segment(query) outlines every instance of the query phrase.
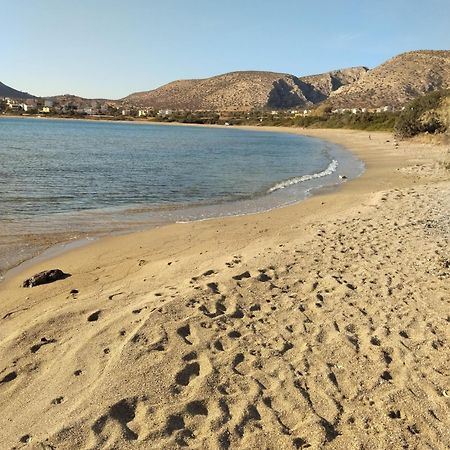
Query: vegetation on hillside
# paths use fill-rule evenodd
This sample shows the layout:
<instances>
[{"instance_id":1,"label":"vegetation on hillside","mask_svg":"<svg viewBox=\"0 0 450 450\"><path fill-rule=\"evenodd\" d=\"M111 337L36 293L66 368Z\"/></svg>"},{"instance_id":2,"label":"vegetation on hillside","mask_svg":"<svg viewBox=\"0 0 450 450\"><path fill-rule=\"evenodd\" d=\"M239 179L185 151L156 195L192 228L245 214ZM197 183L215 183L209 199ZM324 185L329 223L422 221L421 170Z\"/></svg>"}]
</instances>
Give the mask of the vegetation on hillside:
<instances>
[{"instance_id":1,"label":"vegetation on hillside","mask_svg":"<svg viewBox=\"0 0 450 450\"><path fill-rule=\"evenodd\" d=\"M450 89L435 91L417 98L406 105L405 109L400 114L396 121L395 128L395 134L401 138L412 137L420 133L442 133L447 131L448 125L445 115L445 105L449 103L447 101L450 97Z\"/></svg>"},{"instance_id":2,"label":"vegetation on hillside","mask_svg":"<svg viewBox=\"0 0 450 450\"><path fill-rule=\"evenodd\" d=\"M264 120L259 123L262 125L285 126L289 126L309 128L343 128L374 131L388 131L393 130L398 113L390 112L374 113L364 112L351 113L353 112L335 113L326 112L322 114L314 114L290 118L277 117L275 116Z\"/></svg>"}]
</instances>

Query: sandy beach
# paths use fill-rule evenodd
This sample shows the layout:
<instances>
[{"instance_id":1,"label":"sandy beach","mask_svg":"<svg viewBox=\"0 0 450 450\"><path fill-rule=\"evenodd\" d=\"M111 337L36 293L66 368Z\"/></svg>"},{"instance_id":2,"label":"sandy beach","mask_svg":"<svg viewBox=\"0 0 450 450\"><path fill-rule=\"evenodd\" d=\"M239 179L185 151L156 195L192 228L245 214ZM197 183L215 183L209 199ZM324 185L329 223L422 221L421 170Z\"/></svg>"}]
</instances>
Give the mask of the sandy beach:
<instances>
[{"instance_id":1,"label":"sandy beach","mask_svg":"<svg viewBox=\"0 0 450 450\"><path fill-rule=\"evenodd\" d=\"M125 236L108 237L30 267L0 285L0 449L173 449L185 447L199 449L446 449L450 447L450 360L449 341L450 301L450 172L441 162L449 161L448 146L403 141L396 147L391 134L338 130L297 130L302 134L319 137L345 146L365 162L367 169L363 176L297 204L260 214L170 225ZM58 267L72 276L49 285L21 288L22 281L37 272Z\"/></svg>"}]
</instances>

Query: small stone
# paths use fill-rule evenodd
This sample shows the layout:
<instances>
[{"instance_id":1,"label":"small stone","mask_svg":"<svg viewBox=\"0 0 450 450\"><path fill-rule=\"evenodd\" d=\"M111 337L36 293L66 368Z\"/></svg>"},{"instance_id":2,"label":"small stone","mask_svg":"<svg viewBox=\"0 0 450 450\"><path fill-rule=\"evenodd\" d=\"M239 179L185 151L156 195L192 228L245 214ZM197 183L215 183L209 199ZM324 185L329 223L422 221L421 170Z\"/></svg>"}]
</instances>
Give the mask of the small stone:
<instances>
[{"instance_id":1,"label":"small stone","mask_svg":"<svg viewBox=\"0 0 450 450\"><path fill-rule=\"evenodd\" d=\"M52 269L45 271L41 272L34 275L30 278L25 280L22 285L24 287L34 287L39 285L51 283L60 280L65 279L71 275L66 273L59 269Z\"/></svg>"}]
</instances>

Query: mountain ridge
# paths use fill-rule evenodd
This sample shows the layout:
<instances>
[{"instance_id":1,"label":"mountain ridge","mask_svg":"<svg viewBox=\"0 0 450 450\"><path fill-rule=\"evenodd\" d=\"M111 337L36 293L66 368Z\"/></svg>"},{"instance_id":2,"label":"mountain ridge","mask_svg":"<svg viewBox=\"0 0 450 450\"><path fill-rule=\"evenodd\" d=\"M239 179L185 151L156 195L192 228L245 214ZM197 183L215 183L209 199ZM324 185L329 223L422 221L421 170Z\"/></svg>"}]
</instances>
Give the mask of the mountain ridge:
<instances>
[{"instance_id":1,"label":"mountain ridge","mask_svg":"<svg viewBox=\"0 0 450 450\"><path fill-rule=\"evenodd\" d=\"M177 80L151 90L132 93L119 100L89 99L68 94L45 97L59 101L113 103L124 108L140 108L188 110L244 111L254 109L310 109L321 103L336 108L376 108L386 106L399 107L414 98L431 91L450 88L450 50L416 50L396 55L373 69L361 66L335 70L316 75L298 76L292 74L268 71L235 71L207 78ZM32 95L12 88L0 82L0 96L21 99L37 99Z\"/></svg>"},{"instance_id":2,"label":"mountain ridge","mask_svg":"<svg viewBox=\"0 0 450 450\"><path fill-rule=\"evenodd\" d=\"M334 107L376 107L389 106L398 107L417 97L432 91L450 88L450 50L415 50L394 56L378 66L370 70L362 77L351 84L343 87L330 94L328 103Z\"/></svg>"},{"instance_id":3,"label":"mountain ridge","mask_svg":"<svg viewBox=\"0 0 450 450\"><path fill-rule=\"evenodd\" d=\"M180 109L231 110L243 110L261 107L279 109L292 107L309 108L327 98L330 92L359 78L368 69L362 66L352 68L336 70L322 74L300 77L291 74L265 71L235 71L206 78L174 81L153 90L133 93L122 99L126 103L144 107Z\"/></svg>"},{"instance_id":4,"label":"mountain ridge","mask_svg":"<svg viewBox=\"0 0 450 450\"><path fill-rule=\"evenodd\" d=\"M1 82L0 83L0 97L5 97L19 99L31 99L36 98L36 97L26 92L20 91L13 88Z\"/></svg>"}]
</instances>

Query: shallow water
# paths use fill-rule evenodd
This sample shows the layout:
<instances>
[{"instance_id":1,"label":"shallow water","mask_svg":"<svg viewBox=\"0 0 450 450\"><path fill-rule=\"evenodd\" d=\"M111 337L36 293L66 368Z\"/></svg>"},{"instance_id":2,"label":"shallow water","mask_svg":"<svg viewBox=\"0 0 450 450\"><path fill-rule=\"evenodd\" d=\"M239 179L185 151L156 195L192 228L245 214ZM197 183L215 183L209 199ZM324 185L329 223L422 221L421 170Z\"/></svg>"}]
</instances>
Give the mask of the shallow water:
<instances>
[{"instance_id":1,"label":"shallow water","mask_svg":"<svg viewBox=\"0 0 450 450\"><path fill-rule=\"evenodd\" d=\"M0 126L0 273L48 246L51 241L62 241L88 235L133 230L152 225L261 211L301 200L314 188L340 183L339 175L345 174L349 179L362 173L362 164L340 147L318 139L283 133L251 131L226 128L186 127L129 123L1 118Z\"/></svg>"}]
</instances>

